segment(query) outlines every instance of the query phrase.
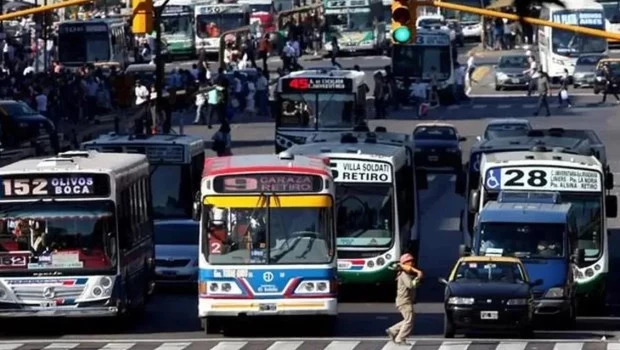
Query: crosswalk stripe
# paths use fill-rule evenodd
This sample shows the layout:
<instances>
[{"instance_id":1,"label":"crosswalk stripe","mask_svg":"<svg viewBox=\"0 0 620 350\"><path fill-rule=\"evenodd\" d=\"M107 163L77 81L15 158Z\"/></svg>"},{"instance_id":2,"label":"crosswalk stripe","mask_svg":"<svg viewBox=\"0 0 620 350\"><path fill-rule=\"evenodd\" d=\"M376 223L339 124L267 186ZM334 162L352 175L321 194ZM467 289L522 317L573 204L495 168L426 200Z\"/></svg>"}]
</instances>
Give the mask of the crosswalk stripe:
<instances>
[{"instance_id":1,"label":"crosswalk stripe","mask_svg":"<svg viewBox=\"0 0 620 350\"><path fill-rule=\"evenodd\" d=\"M507 105L498 105L497 108L500 109L508 109L512 107L513 106L509 104Z\"/></svg>"},{"instance_id":2,"label":"crosswalk stripe","mask_svg":"<svg viewBox=\"0 0 620 350\"><path fill-rule=\"evenodd\" d=\"M357 341L332 341L328 346L323 349L324 350L352 350L361 342Z\"/></svg>"},{"instance_id":3,"label":"crosswalk stripe","mask_svg":"<svg viewBox=\"0 0 620 350\"><path fill-rule=\"evenodd\" d=\"M497 347L495 350L524 350L527 346L527 342L501 342Z\"/></svg>"},{"instance_id":4,"label":"crosswalk stripe","mask_svg":"<svg viewBox=\"0 0 620 350\"><path fill-rule=\"evenodd\" d=\"M135 346L137 344L133 343L108 343L103 347L99 350L128 350Z\"/></svg>"},{"instance_id":5,"label":"crosswalk stripe","mask_svg":"<svg viewBox=\"0 0 620 350\"><path fill-rule=\"evenodd\" d=\"M416 342L412 341L408 343L411 345L403 345L397 344L393 342L389 342L383 346L381 350L412 350Z\"/></svg>"},{"instance_id":6,"label":"crosswalk stripe","mask_svg":"<svg viewBox=\"0 0 620 350\"><path fill-rule=\"evenodd\" d=\"M43 348L44 349L60 349L67 350L75 348L81 344L77 343L52 343Z\"/></svg>"},{"instance_id":7,"label":"crosswalk stripe","mask_svg":"<svg viewBox=\"0 0 620 350\"><path fill-rule=\"evenodd\" d=\"M182 350L190 346L191 344L192 343L185 342L183 343L164 343L156 348L155 350Z\"/></svg>"},{"instance_id":8,"label":"crosswalk stripe","mask_svg":"<svg viewBox=\"0 0 620 350\"><path fill-rule=\"evenodd\" d=\"M245 346L248 342L230 342L224 341L226 342L221 342L216 345L215 347L211 348L211 350L239 350Z\"/></svg>"},{"instance_id":9,"label":"crosswalk stripe","mask_svg":"<svg viewBox=\"0 0 620 350\"><path fill-rule=\"evenodd\" d=\"M450 342L442 342L442 343L438 350L467 350L467 349L471 343L472 342L466 341L452 341Z\"/></svg>"},{"instance_id":10,"label":"crosswalk stripe","mask_svg":"<svg viewBox=\"0 0 620 350\"><path fill-rule=\"evenodd\" d=\"M614 342L612 343L608 343L607 346L607 350L620 350L620 343Z\"/></svg>"},{"instance_id":11,"label":"crosswalk stripe","mask_svg":"<svg viewBox=\"0 0 620 350\"><path fill-rule=\"evenodd\" d=\"M268 348L267 350L295 350L303 344L303 342L301 341L277 341Z\"/></svg>"},{"instance_id":12,"label":"crosswalk stripe","mask_svg":"<svg viewBox=\"0 0 620 350\"><path fill-rule=\"evenodd\" d=\"M475 109L483 109L487 108L487 105L481 104L479 105L473 105L472 108Z\"/></svg>"},{"instance_id":13,"label":"crosswalk stripe","mask_svg":"<svg viewBox=\"0 0 620 350\"><path fill-rule=\"evenodd\" d=\"M0 344L0 350L14 350L19 348L23 346L25 344L19 343L12 343L8 344Z\"/></svg>"},{"instance_id":14,"label":"crosswalk stripe","mask_svg":"<svg viewBox=\"0 0 620 350\"><path fill-rule=\"evenodd\" d=\"M571 343L556 343L554 346L553 350L582 350L584 343L580 342L573 342Z\"/></svg>"}]
</instances>

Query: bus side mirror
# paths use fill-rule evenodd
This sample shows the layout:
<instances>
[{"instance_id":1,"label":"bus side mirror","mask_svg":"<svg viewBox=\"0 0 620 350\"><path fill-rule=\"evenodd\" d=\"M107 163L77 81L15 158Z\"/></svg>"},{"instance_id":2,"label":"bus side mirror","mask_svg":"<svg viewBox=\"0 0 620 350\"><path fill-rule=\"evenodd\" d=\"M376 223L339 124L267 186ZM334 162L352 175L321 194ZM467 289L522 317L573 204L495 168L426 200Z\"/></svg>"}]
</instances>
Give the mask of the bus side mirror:
<instances>
[{"instance_id":1,"label":"bus side mirror","mask_svg":"<svg viewBox=\"0 0 620 350\"><path fill-rule=\"evenodd\" d=\"M463 196L466 190L466 177L464 171L460 171L456 173L455 189L455 193L461 196Z\"/></svg>"},{"instance_id":2,"label":"bus side mirror","mask_svg":"<svg viewBox=\"0 0 620 350\"><path fill-rule=\"evenodd\" d=\"M415 173L416 179L416 186L418 190L424 190L428 189L428 185L427 172L424 170L416 170L416 175Z\"/></svg>"},{"instance_id":3,"label":"bus side mirror","mask_svg":"<svg viewBox=\"0 0 620 350\"><path fill-rule=\"evenodd\" d=\"M450 283L445 279L440 277L439 279L438 277L438 282L443 285L447 286Z\"/></svg>"},{"instance_id":4,"label":"bus side mirror","mask_svg":"<svg viewBox=\"0 0 620 350\"><path fill-rule=\"evenodd\" d=\"M459 245L459 256L462 257L471 255L471 249L465 245L464 244L460 244L462 245Z\"/></svg>"},{"instance_id":5,"label":"bus side mirror","mask_svg":"<svg viewBox=\"0 0 620 350\"><path fill-rule=\"evenodd\" d=\"M614 176L612 172L608 171L605 175L605 188L608 190L612 190L614 187Z\"/></svg>"},{"instance_id":6,"label":"bus side mirror","mask_svg":"<svg viewBox=\"0 0 620 350\"><path fill-rule=\"evenodd\" d=\"M575 248L572 258L573 263L580 264L584 261L585 257L585 253L584 249L581 249L577 248L576 250Z\"/></svg>"},{"instance_id":7,"label":"bus side mirror","mask_svg":"<svg viewBox=\"0 0 620 350\"><path fill-rule=\"evenodd\" d=\"M192 206L192 217L194 221L199 221L201 216L202 207L200 197L200 192L197 192L194 199Z\"/></svg>"},{"instance_id":8,"label":"bus side mirror","mask_svg":"<svg viewBox=\"0 0 620 350\"><path fill-rule=\"evenodd\" d=\"M607 195L605 198L606 212L606 216L609 218L616 218L617 216L617 209L618 211L617 205L618 207L617 201L617 197L614 195Z\"/></svg>"},{"instance_id":9,"label":"bus side mirror","mask_svg":"<svg viewBox=\"0 0 620 350\"><path fill-rule=\"evenodd\" d=\"M477 213L479 209L479 203L480 197L479 199L480 194L479 190L471 190L469 198L468 208L469 206L469 212L473 214Z\"/></svg>"}]
</instances>

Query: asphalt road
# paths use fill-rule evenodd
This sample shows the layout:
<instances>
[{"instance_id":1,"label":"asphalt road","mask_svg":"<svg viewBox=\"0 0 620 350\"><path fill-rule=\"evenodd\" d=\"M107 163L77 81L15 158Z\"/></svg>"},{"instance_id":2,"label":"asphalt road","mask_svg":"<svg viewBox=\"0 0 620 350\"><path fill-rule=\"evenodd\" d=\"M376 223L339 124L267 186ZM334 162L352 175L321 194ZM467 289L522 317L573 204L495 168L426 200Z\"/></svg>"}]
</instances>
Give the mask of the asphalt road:
<instances>
[{"instance_id":1,"label":"asphalt road","mask_svg":"<svg viewBox=\"0 0 620 350\"><path fill-rule=\"evenodd\" d=\"M353 302L345 300L340 306L340 316L334 334L319 339L313 323L293 324L279 321L246 323L243 319L238 319L228 335L205 336L200 329L197 317L197 302L194 290L160 293L152 300L144 317L135 321L124 330L105 327L103 323L83 322L55 323L54 326L28 324L3 337L14 345L0 342L0 349L38 349L51 345L66 344L56 349L81 348L98 349L105 346L109 349L268 349L391 349L384 337L384 329L400 319L391 300L380 301L366 300ZM579 317L575 330L541 329L536 332L536 340L509 342L510 335L478 335L474 338L444 342L441 338L443 326L441 298L442 291L435 278L445 276L457 258L461 235L459 231L459 214L464 205L464 200L452 192L454 179L447 175L429 175L429 189L421 194L421 245L419 262L427 277L419 292L413 348L432 350L495 350L545 350L620 349L620 299L620 271L620 221L612 220L609 224L612 230L610 248L612 258L608 298L608 311L604 317ZM536 100L523 97L523 93L515 96L476 87L471 101L465 104L434 109L423 121L439 120L454 124L468 140L464 144L464 152L468 152L472 142L481 132L490 118L520 117L529 119L535 127L557 127L594 129L607 145L607 154L613 171L620 169L620 121L620 106L598 103L599 96L578 96L573 109L559 109L554 106L550 117L532 117ZM274 126L271 120L237 116L232 132L233 154L273 153ZM380 124L394 131L411 132L419 121L410 117L411 111L391 112L389 119L369 122L371 129ZM216 129L187 125L192 116L176 118L185 122L185 132L210 139ZM368 71L385 64L386 58L355 58L350 62L365 62ZM325 59L312 64L329 64ZM367 291L359 290L357 295L365 295Z\"/></svg>"}]
</instances>

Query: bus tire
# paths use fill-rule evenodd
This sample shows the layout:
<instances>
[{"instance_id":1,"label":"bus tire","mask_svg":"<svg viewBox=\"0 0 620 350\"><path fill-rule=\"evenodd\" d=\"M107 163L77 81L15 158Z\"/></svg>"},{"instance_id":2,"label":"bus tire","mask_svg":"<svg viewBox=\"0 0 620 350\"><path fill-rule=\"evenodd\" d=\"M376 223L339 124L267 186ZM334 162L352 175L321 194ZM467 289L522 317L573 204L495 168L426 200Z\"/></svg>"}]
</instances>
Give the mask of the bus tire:
<instances>
[{"instance_id":1,"label":"bus tire","mask_svg":"<svg viewBox=\"0 0 620 350\"><path fill-rule=\"evenodd\" d=\"M211 316L213 317L207 317L201 318L201 325L206 335L220 333L222 330L222 323L220 318Z\"/></svg>"}]
</instances>

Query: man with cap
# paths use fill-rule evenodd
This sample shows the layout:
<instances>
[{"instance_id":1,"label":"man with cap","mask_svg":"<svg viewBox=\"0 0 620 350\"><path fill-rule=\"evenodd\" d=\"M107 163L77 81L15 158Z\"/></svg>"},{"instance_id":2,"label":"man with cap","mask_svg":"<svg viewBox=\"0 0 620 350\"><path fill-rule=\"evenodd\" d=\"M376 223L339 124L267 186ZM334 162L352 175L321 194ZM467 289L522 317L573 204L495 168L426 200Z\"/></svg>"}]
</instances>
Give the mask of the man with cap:
<instances>
[{"instance_id":1,"label":"man with cap","mask_svg":"<svg viewBox=\"0 0 620 350\"><path fill-rule=\"evenodd\" d=\"M387 334L394 343L401 345L408 345L406 339L411 333L413 329L414 319L414 313L415 291L417 286L423 275L422 271L414 267L414 258L410 253L405 253L400 258L398 266L398 274L396 279L397 283L396 306L398 310L403 316L403 320L385 330Z\"/></svg>"}]
</instances>

